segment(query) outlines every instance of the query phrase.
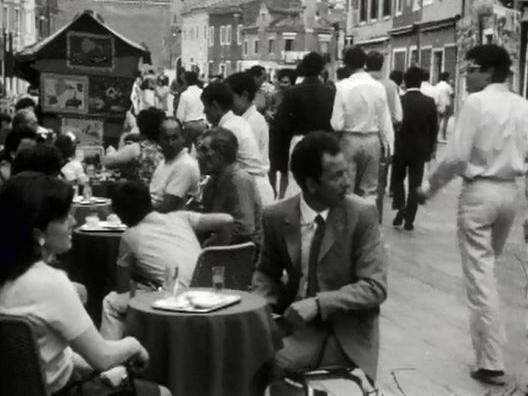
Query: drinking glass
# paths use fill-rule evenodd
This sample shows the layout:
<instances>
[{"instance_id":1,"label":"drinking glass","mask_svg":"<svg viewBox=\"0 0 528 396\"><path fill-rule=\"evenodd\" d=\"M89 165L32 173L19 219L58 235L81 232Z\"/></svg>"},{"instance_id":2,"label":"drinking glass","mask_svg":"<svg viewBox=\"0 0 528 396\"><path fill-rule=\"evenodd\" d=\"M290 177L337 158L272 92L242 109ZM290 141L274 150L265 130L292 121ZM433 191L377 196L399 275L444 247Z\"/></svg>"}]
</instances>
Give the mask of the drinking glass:
<instances>
[{"instance_id":1,"label":"drinking glass","mask_svg":"<svg viewBox=\"0 0 528 396\"><path fill-rule=\"evenodd\" d=\"M177 266L173 267L168 267L165 268L164 276L163 289L168 297L175 297L177 292L178 286L178 277L179 269Z\"/></svg>"},{"instance_id":2,"label":"drinking glass","mask_svg":"<svg viewBox=\"0 0 528 396\"><path fill-rule=\"evenodd\" d=\"M222 291L224 287L225 271L225 266L215 266L213 267L212 268L212 281L213 289L218 292Z\"/></svg>"}]
</instances>

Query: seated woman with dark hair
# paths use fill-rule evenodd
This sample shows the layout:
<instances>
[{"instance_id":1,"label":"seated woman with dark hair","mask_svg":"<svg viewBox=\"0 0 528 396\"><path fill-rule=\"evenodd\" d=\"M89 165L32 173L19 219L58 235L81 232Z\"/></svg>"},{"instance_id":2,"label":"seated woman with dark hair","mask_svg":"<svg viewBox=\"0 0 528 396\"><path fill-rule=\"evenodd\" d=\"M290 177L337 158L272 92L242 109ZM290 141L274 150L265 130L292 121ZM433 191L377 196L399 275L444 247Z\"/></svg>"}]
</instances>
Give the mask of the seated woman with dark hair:
<instances>
[{"instance_id":1,"label":"seated woman with dark hair","mask_svg":"<svg viewBox=\"0 0 528 396\"><path fill-rule=\"evenodd\" d=\"M47 249L57 253L66 252L71 246L71 233L75 222L70 214L73 191L72 187L62 180L36 172L23 172L9 179L0 192L0 217L3 223L0 232L0 313L27 317L35 329L46 386L49 393L55 395L66 395L73 394L72 384L94 370L105 371L129 361L133 367L141 368L148 363L148 353L135 338L129 337L119 341L108 341L103 339L83 307L75 290L65 273L46 264L42 256L43 246L47 244ZM169 391L154 384L136 380L136 387L140 395L170 395ZM107 387L97 377L80 385L84 395L102 394Z\"/></svg>"},{"instance_id":2,"label":"seated woman with dark hair","mask_svg":"<svg viewBox=\"0 0 528 396\"><path fill-rule=\"evenodd\" d=\"M163 159L163 155L160 147L158 143L161 134L160 129L162 123L166 116L164 112L154 107L140 111L137 118L137 124L142 138L141 142L124 145L120 150L107 152L106 156L102 158L102 164L110 168L115 167L122 167L128 177L126 178L140 180L146 185L149 185L153 174L157 166Z\"/></svg>"}]
</instances>

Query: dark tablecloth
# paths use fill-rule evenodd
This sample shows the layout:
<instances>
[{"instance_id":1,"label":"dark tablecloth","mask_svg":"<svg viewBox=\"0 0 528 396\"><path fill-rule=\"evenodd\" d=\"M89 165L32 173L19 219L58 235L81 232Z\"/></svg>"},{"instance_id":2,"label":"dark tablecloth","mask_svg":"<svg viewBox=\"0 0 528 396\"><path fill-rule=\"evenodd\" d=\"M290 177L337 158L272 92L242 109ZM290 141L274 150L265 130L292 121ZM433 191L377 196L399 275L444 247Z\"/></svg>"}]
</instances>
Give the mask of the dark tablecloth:
<instances>
[{"instance_id":1,"label":"dark tablecloth","mask_svg":"<svg viewBox=\"0 0 528 396\"><path fill-rule=\"evenodd\" d=\"M102 301L106 294L115 289L115 282L116 262L118 254L119 243L122 232L84 232L77 229L73 231L71 262L70 261L68 271L71 279L84 284L87 289L88 295L87 310L97 326L100 325Z\"/></svg>"},{"instance_id":2,"label":"dark tablecloth","mask_svg":"<svg viewBox=\"0 0 528 396\"><path fill-rule=\"evenodd\" d=\"M241 291L227 290L242 295L241 303L207 314L191 314L160 311L151 308L152 302L164 296L157 292L139 294L131 300L127 317L127 333L137 338L143 344L150 354L150 363L145 375L147 379L166 385L175 396L243 396L261 394L276 351L282 345L268 306L263 298Z\"/></svg>"},{"instance_id":3,"label":"dark tablecloth","mask_svg":"<svg viewBox=\"0 0 528 396\"><path fill-rule=\"evenodd\" d=\"M94 196L108 198L112 199L112 196L116 186L118 182L113 180L105 180L107 181L94 182L92 185L92 192Z\"/></svg>"},{"instance_id":4,"label":"dark tablecloth","mask_svg":"<svg viewBox=\"0 0 528 396\"><path fill-rule=\"evenodd\" d=\"M83 205L75 203L72 204L72 214L76 221L77 225L84 225L86 217L93 214L97 214L100 220L106 220L107 216L112 213L111 201L101 204L95 204Z\"/></svg>"}]
</instances>

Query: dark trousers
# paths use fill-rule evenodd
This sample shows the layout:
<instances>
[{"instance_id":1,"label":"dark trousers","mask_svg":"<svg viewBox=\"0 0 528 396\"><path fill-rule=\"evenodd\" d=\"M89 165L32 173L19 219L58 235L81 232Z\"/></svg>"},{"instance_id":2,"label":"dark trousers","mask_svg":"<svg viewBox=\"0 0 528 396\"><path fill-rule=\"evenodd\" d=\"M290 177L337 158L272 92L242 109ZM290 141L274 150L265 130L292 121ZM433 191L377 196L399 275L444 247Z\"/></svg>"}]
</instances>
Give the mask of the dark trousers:
<instances>
[{"instance_id":1,"label":"dark trousers","mask_svg":"<svg viewBox=\"0 0 528 396\"><path fill-rule=\"evenodd\" d=\"M393 185L393 199L392 208L396 210L403 210L405 222L408 224L413 224L417 212L418 204L416 193L416 189L421 185L424 171L424 161L418 161L414 160L410 161L395 156L393 159L392 179ZM406 175L408 178L408 189L407 200L406 197L404 182Z\"/></svg>"}]
</instances>

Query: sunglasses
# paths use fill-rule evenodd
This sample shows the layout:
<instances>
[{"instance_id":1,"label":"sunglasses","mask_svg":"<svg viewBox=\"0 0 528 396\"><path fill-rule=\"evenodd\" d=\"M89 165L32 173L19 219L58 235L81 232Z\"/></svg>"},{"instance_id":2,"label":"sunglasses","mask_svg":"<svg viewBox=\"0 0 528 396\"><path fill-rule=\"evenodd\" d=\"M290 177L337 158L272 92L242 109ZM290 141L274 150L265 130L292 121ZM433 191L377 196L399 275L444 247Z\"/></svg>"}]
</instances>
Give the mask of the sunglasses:
<instances>
[{"instance_id":1,"label":"sunglasses","mask_svg":"<svg viewBox=\"0 0 528 396\"><path fill-rule=\"evenodd\" d=\"M477 64L467 64L466 66L462 68L462 72L468 73L472 73L478 71L480 71L482 66Z\"/></svg>"}]
</instances>

